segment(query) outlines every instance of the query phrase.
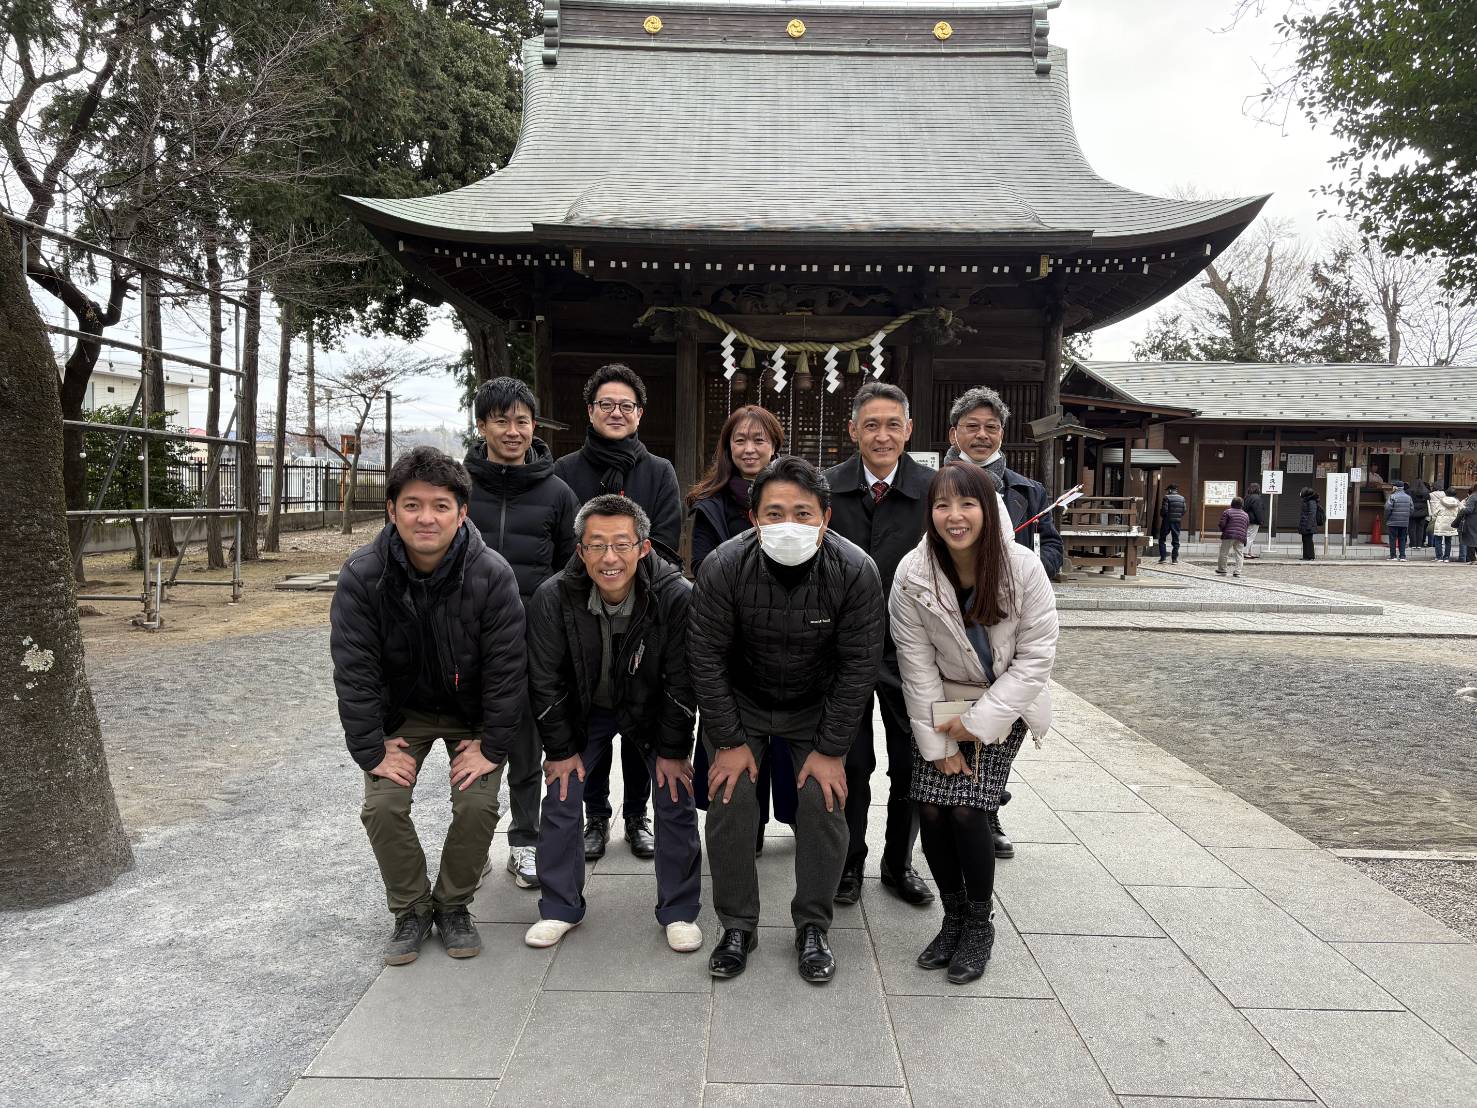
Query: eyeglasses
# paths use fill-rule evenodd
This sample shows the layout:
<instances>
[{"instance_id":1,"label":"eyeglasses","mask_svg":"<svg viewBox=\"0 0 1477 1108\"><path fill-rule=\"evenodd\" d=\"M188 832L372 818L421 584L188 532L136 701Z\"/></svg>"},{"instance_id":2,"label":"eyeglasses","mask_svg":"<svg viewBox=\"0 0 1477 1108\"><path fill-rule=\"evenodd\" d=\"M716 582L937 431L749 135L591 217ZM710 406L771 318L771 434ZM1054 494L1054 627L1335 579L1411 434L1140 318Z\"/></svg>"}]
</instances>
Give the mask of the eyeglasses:
<instances>
[{"instance_id":1,"label":"eyeglasses","mask_svg":"<svg viewBox=\"0 0 1477 1108\"><path fill-rule=\"evenodd\" d=\"M973 435L983 432L991 434L999 434L1004 430L1003 426L998 423L981 423L970 421L959 424L960 432L967 435Z\"/></svg>"},{"instance_id":2,"label":"eyeglasses","mask_svg":"<svg viewBox=\"0 0 1477 1108\"><path fill-rule=\"evenodd\" d=\"M594 406L603 413L609 414L618 409L623 415L631 415L637 410L638 406L636 402L629 400L616 401L609 399L601 399L594 402Z\"/></svg>"},{"instance_id":3,"label":"eyeglasses","mask_svg":"<svg viewBox=\"0 0 1477 1108\"><path fill-rule=\"evenodd\" d=\"M623 542L607 543L579 543L580 548L585 552L599 557L604 555L608 550L620 556L626 556L638 547L641 543Z\"/></svg>"}]
</instances>

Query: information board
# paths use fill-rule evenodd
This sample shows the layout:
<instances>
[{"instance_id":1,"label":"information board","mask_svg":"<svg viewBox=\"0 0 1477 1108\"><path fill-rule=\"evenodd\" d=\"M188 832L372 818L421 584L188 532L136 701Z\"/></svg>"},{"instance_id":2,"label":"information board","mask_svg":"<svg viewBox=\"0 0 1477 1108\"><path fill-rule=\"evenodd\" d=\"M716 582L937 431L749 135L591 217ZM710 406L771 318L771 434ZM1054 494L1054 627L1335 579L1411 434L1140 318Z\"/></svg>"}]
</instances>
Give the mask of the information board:
<instances>
[{"instance_id":1,"label":"information board","mask_svg":"<svg viewBox=\"0 0 1477 1108\"><path fill-rule=\"evenodd\" d=\"M1262 492L1268 494L1282 494L1284 471L1267 469L1262 472Z\"/></svg>"},{"instance_id":2,"label":"information board","mask_svg":"<svg viewBox=\"0 0 1477 1108\"><path fill-rule=\"evenodd\" d=\"M915 462L932 470L938 470L940 466L940 454L935 451L908 451L909 455Z\"/></svg>"},{"instance_id":3,"label":"information board","mask_svg":"<svg viewBox=\"0 0 1477 1108\"><path fill-rule=\"evenodd\" d=\"M1327 486L1325 504L1326 517L1330 520L1347 520L1349 481L1349 474L1340 472L1331 472L1326 475Z\"/></svg>"},{"instance_id":4,"label":"information board","mask_svg":"<svg viewBox=\"0 0 1477 1108\"><path fill-rule=\"evenodd\" d=\"M1205 481L1204 487L1203 503L1207 505L1224 506L1229 505L1237 494L1237 481Z\"/></svg>"}]
</instances>

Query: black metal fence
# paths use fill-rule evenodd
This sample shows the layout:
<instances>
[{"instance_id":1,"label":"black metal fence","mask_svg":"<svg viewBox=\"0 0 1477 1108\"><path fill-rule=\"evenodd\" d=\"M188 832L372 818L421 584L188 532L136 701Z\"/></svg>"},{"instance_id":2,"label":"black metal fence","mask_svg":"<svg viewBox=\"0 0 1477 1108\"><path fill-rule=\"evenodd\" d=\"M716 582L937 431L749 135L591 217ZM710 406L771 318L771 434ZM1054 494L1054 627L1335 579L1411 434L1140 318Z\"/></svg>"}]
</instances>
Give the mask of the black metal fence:
<instances>
[{"instance_id":1,"label":"black metal fence","mask_svg":"<svg viewBox=\"0 0 1477 1108\"><path fill-rule=\"evenodd\" d=\"M342 510L349 487L349 468L338 463L330 465L295 463L283 466L283 512L330 512ZM351 510L371 510L384 507L385 471L381 468L360 465ZM204 506L207 464L204 460L170 465L169 477L178 483L195 506ZM235 508L238 484L235 463L223 462L219 467L220 507ZM270 505L273 472L269 463L258 467L256 507L259 512L265 512Z\"/></svg>"}]
</instances>

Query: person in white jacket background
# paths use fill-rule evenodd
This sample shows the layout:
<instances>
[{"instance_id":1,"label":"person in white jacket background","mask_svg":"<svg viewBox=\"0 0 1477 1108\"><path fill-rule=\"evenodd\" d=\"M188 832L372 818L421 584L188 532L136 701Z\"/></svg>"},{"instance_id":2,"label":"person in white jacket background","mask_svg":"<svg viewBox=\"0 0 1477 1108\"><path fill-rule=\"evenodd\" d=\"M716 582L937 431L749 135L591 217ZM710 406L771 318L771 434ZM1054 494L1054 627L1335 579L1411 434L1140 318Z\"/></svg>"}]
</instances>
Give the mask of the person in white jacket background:
<instances>
[{"instance_id":1,"label":"person in white jacket background","mask_svg":"<svg viewBox=\"0 0 1477 1108\"><path fill-rule=\"evenodd\" d=\"M1031 551L1009 540L1009 525L993 482L976 466L948 462L932 480L928 493L929 521L922 540L899 564L889 599L889 613L915 746L911 796L918 805L921 843L944 909L942 928L917 959L927 969L948 967L948 980L962 985L982 975L993 946L992 902L995 859L989 819L998 808L1011 762L1029 730L1039 745L1052 719L1049 683L1058 632L1055 599L1044 568Z\"/></svg>"}]
</instances>

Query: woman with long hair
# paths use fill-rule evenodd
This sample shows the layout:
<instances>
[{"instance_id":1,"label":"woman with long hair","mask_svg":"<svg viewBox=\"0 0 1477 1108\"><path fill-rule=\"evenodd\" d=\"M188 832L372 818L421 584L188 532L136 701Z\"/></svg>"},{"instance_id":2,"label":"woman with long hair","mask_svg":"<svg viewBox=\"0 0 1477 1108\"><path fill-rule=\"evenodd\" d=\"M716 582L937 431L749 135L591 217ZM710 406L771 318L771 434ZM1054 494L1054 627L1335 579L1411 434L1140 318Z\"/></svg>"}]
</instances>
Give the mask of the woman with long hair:
<instances>
[{"instance_id":1,"label":"woman with long hair","mask_svg":"<svg viewBox=\"0 0 1477 1108\"><path fill-rule=\"evenodd\" d=\"M977 466L951 461L933 478L927 495L931 513L923 539L899 564L889 599L889 615L914 741L911 797L918 805L921 843L944 908L943 927L916 959L924 969L947 968L950 983L965 984L982 975L993 948L992 902L995 860L990 817L998 808L1011 764L1029 729L1039 745L1051 722L1049 685L1058 630L1054 593L1039 559L1032 550L1011 541L1009 519L992 479Z\"/></svg>"},{"instance_id":2,"label":"woman with long hair","mask_svg":"<svg viewBox=\"0 0 1477 1108\"><path fill-rule=\"evenodd\" d=\"M784 447L784 431L779 419L759 405L746 405L733 410L722 427L712 461L703 477L689 492L686 499L693 522L691 563L694 576L706 555L723 542L749 530L749 490L751 482Z\"/></svg>"},{"instance_id":3,"label":"woman with long hair","mask_svg":"<svg viewBox=\"0 0 1477 1108\"><path fill-rule=\"evenodd\" d=\"M750 510L751 482L784 447L784 430L777 417L759 405L745 405L734 410L723 424L711 464L700 481L688 492L687 501L692 518L691 567L695 577L704 559L720 544L751 529ZM793 774L771 774L771 765L789 765L787 749L782 740L771 739L776 750L763 761L756 787L759 799L760 819L756 839L756 853L762 853L765 827L770 816L772 794L775 819L793 826L797 801ZM698 808L708 810L707 777L709 767L707 753L700 733L695 752L693 781Z\"/></svg>"}]
</instances>

